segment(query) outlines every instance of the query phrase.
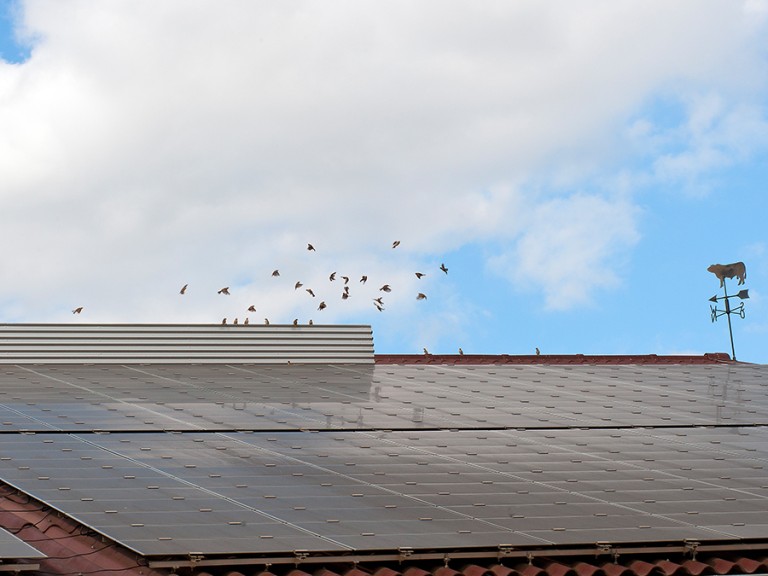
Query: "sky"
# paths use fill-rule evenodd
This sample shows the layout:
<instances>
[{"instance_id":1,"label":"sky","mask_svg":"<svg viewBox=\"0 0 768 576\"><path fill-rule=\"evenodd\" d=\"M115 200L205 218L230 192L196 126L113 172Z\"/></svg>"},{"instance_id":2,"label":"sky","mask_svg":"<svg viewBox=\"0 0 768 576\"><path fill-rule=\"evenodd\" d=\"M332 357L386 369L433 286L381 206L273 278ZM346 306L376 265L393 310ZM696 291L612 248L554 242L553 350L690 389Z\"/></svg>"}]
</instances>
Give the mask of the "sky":
<instances>
[{"instance_id":1,"label":"sky","mask_svg":"<svg viewBox=\"0 0 768 576\"><path fill-rule=\"evenodd\" d=\"M227 0L0 0L0 323L194 323L253 323L371 324L376 353L515 354L678 354L731 353L726 317L712 323L709 297L724 294L708 265L745 262L747 281L726 280L729 295L748 288L744 318L731 317L736 357L743 362L768 362L768 0L581 0L489 0L480 4L467 0Z\"/></svg>"}]
</instances>

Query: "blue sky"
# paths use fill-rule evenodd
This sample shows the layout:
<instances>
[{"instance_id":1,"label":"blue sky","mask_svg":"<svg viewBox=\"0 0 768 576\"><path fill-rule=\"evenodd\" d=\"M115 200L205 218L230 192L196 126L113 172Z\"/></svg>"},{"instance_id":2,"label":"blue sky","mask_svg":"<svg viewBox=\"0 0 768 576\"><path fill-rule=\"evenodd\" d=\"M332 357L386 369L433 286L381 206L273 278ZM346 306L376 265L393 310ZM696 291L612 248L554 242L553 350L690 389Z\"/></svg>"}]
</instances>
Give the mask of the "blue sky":
<instances>
[{"instance_id":1,"label":"blue sky","mask_svg":"<svg viewBox=\"0 0 768 576\"><path fill-rule=\"evenodd\" d=\"M768 5L765 1L597 2L489 2L480 10L470 2L229 2L135 2L117 6L89 0L6 2L0 2L0 320L6 322L216 322L249 316L251 322L372 323L377 352L504 353L671 354L730 351L726 319L711 323L708 298L720 292L718 280L705 269L712 263L746 262L746 319L732 319L737 359L768 363L768 309L763 296L768 278L766 177L768 173ZM327 279L332 271L351 277L349 300L341 301L342 284ZM381 296L387 309L378 313L371 299ZM226 284L233 296L216 294Z\"/></svg>"}]
</instances>

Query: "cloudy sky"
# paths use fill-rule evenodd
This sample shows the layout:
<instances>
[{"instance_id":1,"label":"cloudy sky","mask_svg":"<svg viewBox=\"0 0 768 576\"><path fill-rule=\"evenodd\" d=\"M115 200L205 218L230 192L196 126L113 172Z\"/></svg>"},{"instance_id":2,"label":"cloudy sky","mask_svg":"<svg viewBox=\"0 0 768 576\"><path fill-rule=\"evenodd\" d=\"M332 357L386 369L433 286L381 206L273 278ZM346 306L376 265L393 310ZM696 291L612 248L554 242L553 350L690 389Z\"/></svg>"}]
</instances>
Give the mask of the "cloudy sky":
<instances>
[{"instance_id":1,"label":"cloudy sky","mask_svg":"<svg viewBox=\"0 0 768 576\"><path fill-rule=\"evenodd\" d=\"M768 68L768 3L764 0L595 1L315 0L115 0L0 0L0 322L221 322L222 318L252 321L372 324L377 352L504 353L674 354L730 351L726 319L711 323L708 298L722 292L708 265L743 260L748 268L746 318L733 320L737 359L768 364ZM344 276L349 276L349 298L343 301ZM373 306L383 296L384 312Z\"/></svg>"}]
</instances>

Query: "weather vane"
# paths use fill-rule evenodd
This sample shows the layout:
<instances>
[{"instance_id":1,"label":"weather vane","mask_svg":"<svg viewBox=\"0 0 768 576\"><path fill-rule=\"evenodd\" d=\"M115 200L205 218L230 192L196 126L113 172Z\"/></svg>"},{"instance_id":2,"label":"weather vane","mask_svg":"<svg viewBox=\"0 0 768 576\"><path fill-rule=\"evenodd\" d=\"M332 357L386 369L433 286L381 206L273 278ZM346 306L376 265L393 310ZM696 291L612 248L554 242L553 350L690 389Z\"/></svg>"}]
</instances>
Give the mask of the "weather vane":
<instances>
[{"instance_id":1,"label":"weather vane","mask_svg":"<svg viewBox=\"0 0 768 576\"><path fill-rule=\"evenodd\" d=\"M731 314L738 314L743 320L745 316L744 304L742 301L739 306L732 309L728 299L737 297L742 300L749 298L748 290L744 289L733 295L728 296L726 282L726 278L738 278L738 285L744 285L746 277L746 270L744 262L735 262L735 263L723 265L719 264L710 265L707 270L715 275L720 281L720 286L724 291L724 296L713 296L708 300L716 305L710 305L712 323L723 315L727 315L730 340L732 351L732 359L736 360L731 323ZM725 308L723 311L717 308L717 300L723 300Z\"/></svg>"}]
</instances>

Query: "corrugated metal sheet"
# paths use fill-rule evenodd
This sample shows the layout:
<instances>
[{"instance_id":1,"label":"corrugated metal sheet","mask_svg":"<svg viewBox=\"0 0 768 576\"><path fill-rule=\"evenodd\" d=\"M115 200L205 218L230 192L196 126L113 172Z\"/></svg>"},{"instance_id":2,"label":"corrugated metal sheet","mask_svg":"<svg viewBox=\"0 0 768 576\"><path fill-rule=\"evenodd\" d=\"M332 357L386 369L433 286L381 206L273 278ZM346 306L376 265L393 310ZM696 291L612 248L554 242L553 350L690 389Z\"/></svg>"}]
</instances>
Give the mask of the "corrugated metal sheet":
<instances>
[{"instance_id":1,"label":"corrugated metal sheet","mask_svg":"<svg viewBox=\"0 0 768 576\"><path fill-rule=\"evenodd\" d=\"M372 328L366 325L226 325L150 324L1 324L0 329L0 364L55 363L139 363L143 364L174 363L315 363L374 364Z\"/></svg>"}]
</instances>

